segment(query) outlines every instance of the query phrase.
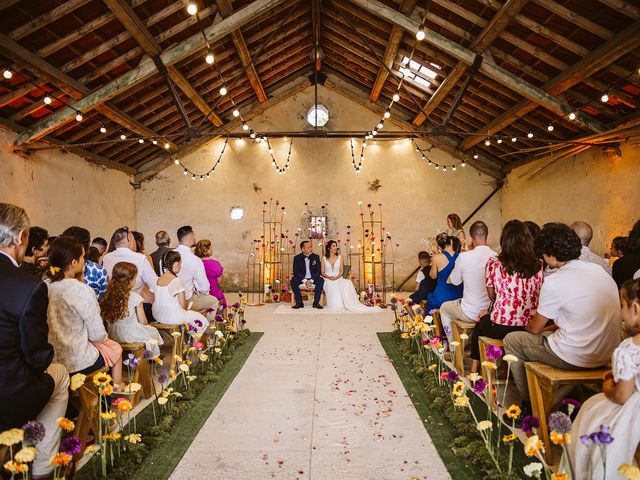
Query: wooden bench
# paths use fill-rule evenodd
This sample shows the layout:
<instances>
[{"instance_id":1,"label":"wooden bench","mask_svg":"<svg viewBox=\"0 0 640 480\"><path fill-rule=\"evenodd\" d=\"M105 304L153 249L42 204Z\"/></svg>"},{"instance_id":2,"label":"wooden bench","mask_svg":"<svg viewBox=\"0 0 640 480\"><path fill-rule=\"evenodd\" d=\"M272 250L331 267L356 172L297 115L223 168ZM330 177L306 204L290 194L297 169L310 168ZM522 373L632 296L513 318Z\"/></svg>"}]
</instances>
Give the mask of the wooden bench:
<instances>
[{"instance_id":1,"label":"wooden bench","mask_svg":"<svg viewBox=\"0 0 640 480\"><path fill-rule=\"evenodd\" d=\"M109 369L105 366L87 375L84 386L69 394L79 402L79 413L75 425L74 436L80 439L82 451L74 456L74 461L78 461L82 456L89 438L89 431L93 432L96 444L101 421L98 410L99 396L98 386L95 385L92 378L96 373L101 372L106 373Z\"/></svg>"},{"instance_id":2,"label":"wooden bench","mask_svg":"<svg viewBox=\"0 0 640 480\"><path fill-rule=\"evenodd\" d=\"M441 316L439 310L435 310L432 314L433 320L433 324L435 327L435 333L438 337L444 334L444 331L442 323Z\"/></svg>"},{"instance_id":3,"label":"wooden bench","mask_svg":"<svg viewBox=\"0 0 640 480\"><path fill-rule=\"evenodd\" d=\"M547 420L554 405L555 397L560 386L569 385L576 385L588 383L602 383L604 375L610 368L601 368L585 370L563 370L538 362L525 362L529 392L533 415L539 419L540 425L538 432L545 449L545 457L548 464L553 465L553 458L552 445L550 441Z\"/></svg>"},{"instance_id":4,"label":"wooden bench","mask_svg":"<svg viewBox=\"0 0 640 480\"><path fill-rule=\"evenodd\" d=\"M315 293L314 288L308 288L301 286L300 291L303 302L306 301L313 300ZM321 304L326 306L326 296L323 290L321 297ZM295 297L292 291L291 296L291 304L295 304Z\"/></svg>"},{"instance_id":5,"label":"wooden bench","mask_svg":"<svg viewBox=\"0 0 640 480\"><path fill-rule=\"evenodd\" d=\"M170 336L175 332L181 333L180 337L172 337L173 344L170 365L170 370L175 371L175 367L176 361L175 356L177 355L182 357L183 353L183 342L182 335L184 335L182 325L167 324L163 324L155 322L150 324L160 331L167 332Z\"/></svg>"},{"instance_id":6,"label":"wooden bench","mask_svg":"<svg viewBox=\"0 0 640 480\"><path fill-rule=\"evenodd\" d=\"M464 376L464 350L460 336L464 333L470 336L470 332L474 329L476 322L470 322L454 319L452 323L452 333L453 341L459 342L460 346L456 348L453 357L454 363L454 367L460 376Z\"/></svg>"},{"instance_id":7,"label":"wooden bench","mask_svg":"<svg viewBox=\"0 0 640 480\"><path fill-rule=\"evenodd\" d=\"M133 372L133 377L129 379L129 383L134 382L138 383L142 386L142 390L133 395L132 402L134 406L138 404L142 393L146 399L153 397L153 380L150 367L148 361L144 357L144 353L146 349L144 342L137 342L135 343L120 343L120 344L124 352L131 352L139 361L137 368Z\"/></svg>"},{"instance_id":8,"label":"wooden bench","mask_svg":"<svg viewBox=\"0 0 640 480\"><path fill-rule=\"evenodd\" d=\"M493 409L496 405L496 400L493 396L493 388L499 382L496 382L496 372L490 373L488 368L482 367L482 363L488 360L485 349L491 345L496 345L504 350L504 344L503 340L495 339L483 336L479 336L478 340L481 366L480 368L480 372L487 385L487 398L491 398Z\"/></svg>"}]
</instances>

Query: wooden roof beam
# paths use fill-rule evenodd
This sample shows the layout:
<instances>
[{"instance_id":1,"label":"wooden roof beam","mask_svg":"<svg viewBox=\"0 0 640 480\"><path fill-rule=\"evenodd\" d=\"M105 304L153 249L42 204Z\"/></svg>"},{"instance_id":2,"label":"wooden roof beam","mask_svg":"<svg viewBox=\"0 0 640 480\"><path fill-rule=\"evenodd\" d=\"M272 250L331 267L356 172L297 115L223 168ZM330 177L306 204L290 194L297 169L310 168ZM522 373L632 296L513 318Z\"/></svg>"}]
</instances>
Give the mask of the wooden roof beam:
<instances>
[{"instance_id":1,"label":"wooden roof beam","mask_svg":"<svg viewBox=\"0 0 640 480\"><path fill-rule=\"evenodd\" d=\"M314 39L315 43L314 47L320 47L321 31L321 0L312 0L311 10L312 12L312 28L313 32L312 39ZM320 71L322 59L316 56L315 66L314 67L316 71Z\"/></svg>"},{"instance_id":2,"label":"wooden roof beam","mask_svg":"<svg viewBox=\"0 0 640 480\"><path fill-rule=\"evenodd\" d=\"M370 94L370 101L375 103L378 100L380 93L392 67L400 45L404 32L402 28L394 24L387 44L383 58L383 65L381 65L375 82ZM416 4L416 0L403 0L400 6L400 12L405 15L410 16Z\"/></svg>"},{"instance_id":3,"label":"wooden roof beam","mask_svg":"<svg viewBox=\"0 0 640 480\"><path fill-rule=\"evenodd\" d=\"M157 73L155 65L151 59L145 59L137 68L127 72L74 103L72 107L82 111L86 111L121 94L138 83L148 79ZM205 30L205 35L209 43L214 43L238 28L270 10L285 0L257 0ZM43 136L75 117L74 113L67 108L55 113L32 126L18 137L18 143L24 143ZM206 48L206 44L201 33L197 33L182 42L163 52L160 56L164 64L168 66L175 64Z\"/></svg>"},{"instance_id":4,"label":"wooden roof beam","mask_svg":"<svg viewBox=\"0 0 640 480\"><path fill-rule=\"evenodd\" d=\"M30 51L20 45L4 34L0 34L0 49L4 51L15 61L23 65L36 76L55 85L67 95L79 101L83 100L90 92L87 87L56 68ZM91 106L108 118L133 132L146 137L162 137L106 101ZM57 124L56 128L66 123L75 116L75 111L66 106L51 115L65 114L65 121ZM171 148L175 149L175 145L169 141ZM45 134L55 130L50 128ZM35 138L41 138L43 134Z\"/></svg>"},{"instance_id":5,"label":"wooden roof beam","mask_svg":"<svg viewBox=\"0 0 640 480\"><path fill-rule=\"evenodd\" d=\"M141 19L135 13L130 5L124 0L104 0L106 4L116 17L147 54L151 57L155 57L161 54L161 47ZM166 68L171 79L176 85L205 116L208 120L216 126L221 126L223 123L221 119L205 101L185 76L181 74L174 64Z\"/></svg>"},{"instance_id":6,"label":"wooden roof beam","mask_svg":"<svg viewBox=\"0 0 640 480\"><path fill-rule=\"evenodd\" d=\"M500 67L490 59L485 57L479 70L480 72L530 100L562 116L567 115L574 110L572 106ZM356 5L390 22L398 25L410 32L416 32L420 26L418 22L389 7L377 0L350 0ZM426 40L442 51L451 55L467 64L471 64L476 54L472 51L445 37L432 30L425 28ZM581 112L577 116L576 121L588 128L595 131L602 131L606 128L602 123Z\"/></svg>"},{"instance_id":7,"label":"wooden roof beam","mask_svg":"<svg viewBox=\"0 0 640 480\"><path fill-rule=\"evenodd\" d=\"M10 32L9 36L16 41L21 39L40 29L77 9L87 4L91 0L68 0L52 10L24 24Z\"/></svg>"},{"instance_id":8,"label":"wooden roof beam","mask_svg":"<svg viewBox=\"0 0 640 480\"><path fill-rule=\"evenodd\" d=\"M478 54L483 54L490 45L502 32L526 4L529 0L507 0L474 41L470 47L472 51ZM427 117L440 103L457 84L468 69L469 64L460 60L455 66L423 108L412 121L413 125L420 126L425 121Z\"/></svg>"},{"instance_id":9,"label":"wooden roof beam","mask_svg":"<svg viewBox=\"0 0 640 480\"><path fill-rule=\"evenodd\" d=\"M571 67L547 82L542 88L552 95L557 95L565 91L585 78L590 76L602 69L636 47L640 41L640 21L637 21L616 35L576 63ZM499 131L536 108L539 104L526 100L522 100L513 107L497 117L491 122L478 130L478 133L491 134ZM458 145L461 150L467 150L482 140L482 136L470 136Z\"/></svg>"}]
</instances>

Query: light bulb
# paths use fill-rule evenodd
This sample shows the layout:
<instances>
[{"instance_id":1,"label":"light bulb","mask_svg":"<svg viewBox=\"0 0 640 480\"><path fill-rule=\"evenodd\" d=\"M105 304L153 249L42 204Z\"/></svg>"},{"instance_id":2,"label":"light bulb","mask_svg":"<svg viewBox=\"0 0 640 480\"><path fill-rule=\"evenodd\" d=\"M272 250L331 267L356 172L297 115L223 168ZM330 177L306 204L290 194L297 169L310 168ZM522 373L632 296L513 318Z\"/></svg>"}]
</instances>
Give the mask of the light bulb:
<instances>
[{"instance_id":1,"label":"light bulb","mask_svg":"<svg viewBox=\"0 0 640 480\"><path fill-rule=\"evenodd\" d=\"M210 52L209 51L205 57L205 62L210 65L214 63L214 55Z\"/></svg>"},{"instance_id":2,"label":"light bulb","mask_svg":"<svg viewBox=\"0 0 640 480\"><path fill-rule=\"evenodd\" d=\"M234 117L239 117L240 113L238 109L234 109L232 113Z\"/></svg>"},{"instance_id":3,"label":"light bulb","mask_svg":"<svg viewBox=\"0 0 640 480\"><path fill-rule=\"evenodd\" d=\"M254 133L253 130L250 134L250 137L253 139L257 138L256 137L255 131Z\"/></svg>"},{"instance_id":4,"label":"light bulb","mask_svg":"<svg viewBox=\"0 0 640 480\"><path fill-rule=\"evenodd\" d=\"M155 139L153 139L152 142L154 145L157 145L158 141Z\"/></svg>"},{"instance_id":5,"label":"light bulb","mask_svg":"<svg viewBox=\"0 0 640 480\"><path fill-rule=\"evenodd\" d=\"M490 139L487 138L484 143L486 147L487 146L490 146L491 142L490 143Z\"/></svg>"},{"instance_id":6,"label":"light bulb","mask_svg":"<svg viewBox=\"0 0 640 480\"><path fill-rule=\"evenodd\" d=\"M501 144L503 140L500 138L498 138L497 141L498 144Z\"/></svg>"},{"instance_id":7,"label":"light bulb","mask_svg":"<svg viewBox=\"0 0 640 480\"><path fill-rule=\"evenodd\" d=\"M194 175L192 175L192 180L195 180L196 178L196 176Z\"/></svg>"},{"instance_id":8,"label":"light bulb","mask_svg":"<svg viewBox=\"0 0 640 480\"><path fill-rule=\"evenodd\" d=\"M187 170L184 170L183 172L183 176L184 174L185 176L188 174Z\"/></svg>"},{"instance_id":9,"label":"light bulb","mask_svg":"<svg viewBox=\"0 0 640 480\"><path fill-rule=\"evenodd\" d=\"M78 113L75 118L77 122L81 122L83 119L83 117L81 113Z\"/></svg>"},{"instance_id":10,"label":"light bulb","mask_svg":"<svg viewBox=\"0 0 640 480\"><path fill-rule=\"evenodd\" d=\"M455 164L452 168L453 171L456 171L456 167Z\"/></svg>"},{"instance_id":11,"label":"light bulb","mask_svg":"<svg viewBox=\"0 0 640 480\"><path fill-rule=\"evenodd\" d=\"M164 148L168 150L170 148L170 144L169 143L165 143L164 146Z\"/></svg>"},{"instance_id":12,"label":"light bulb","mask_svg":"<svg viewBox=\"0 0 640 480\"><path fill-rule=\"evenodd\" d=\"M547 128L548 131L551 132L555 129L554 128L553 124L550 123Z\"/></svg>"},{"instance_id":13,"label":"light bulb","mask_svg":"<svg viewBox=\"0 0 640 480\"><path fill-rule=\"evenodd\" d=\"M120 138L121 140L125 140L126 139L126 135L123 133L121 133Z\"/></svg>"},{"instance_id":14,"label":"light bulb","mask_svg":"<svg viewBox=\"0 0 640 480\"><path fill-rule=\"evenodd\" d=\"M392 98L393 98L394 103L395 102L397 102L401 99L400 98L399 94L395 93Z\"/></svg>"},{"instance_id":15,"label":"light bulb","mask_svg":"<svg viewBox=\"0 0 640 480\"><path fill-rule=\"evenodd\" d=\"M249 128L248 124L245 122L244 121L242 126L243 130L247 131Z\"/></svg>"},{"instance_id":16,"label":"light bulb","mask_svg":"<svg viewBox=\"0 0 640 480\"><path fill-rule=\"evenodd\" d=\"M438 170L439 169L439 165L437 164L435 164L435 169Z\"/></svg>"},{"instance_id":17,"label":"light bulb","mask_svg":"<svg viewBox=\"0 0 640 480\"><path fill-rule=\"evenodd\" d=\"M198 10L197 6L194 2L190 2L187 7L187 11L190 15L194 15L196 14Z\"/></svg>"},{"instance_id":18,"label":"light bulb","mask_svg":"<svg viewBox=\"0 0 640 480\"><path fill-rule=\"evenodd\" d=\"M446 166L443 166L443 172L446 172Z\"/></svg>"},{"instance_id":19,"label":"light bulb","mask_svg":"<svg viewBox=\"0 0 640 480\"><path fill-rule=\"evenodd\" d=\"M609 101L609 97L607 93L606 92L601 96L601 100L603 103L607 103Z\"/></svg>"},{"instance_id":20,"label":"light bulb","mask_svg":"<svg viewBox=\"0 0 640 480\"><path fill-rule=\"evenodd\" d=\"M387 109L384 114L384 118L389 118L391 115L390 109Z\"/></svg>"},{"instance_id":21,"label":"light bulb","mask_svg":"<svg viewBox=\"0 0 640 480\"><path fill-rule=\"evenodd\" d=\"M139 138L138 141L141 145L142 144L144 143L144 139L143 138Z\"/></svg>"},{"instance_id":22,"label":"light bulb","mask_svg":"<svg viewBox=\"0 0 640 480\"><path fill-rule=\"evenodd\" d=\"M517 140L517 139L514 135L511 139L511 141L515 143Z\"/></svg>"},{"instance_id":23,"label":"light bulb","mask_svg":"<svg viewBox=\"0 0 640 480\"><path fill-rule=\"evenodd\" d=\"M3 77L8 80L12 78L13 74L10 69L5 69L3 73Z\"/></svg>"},{"instance_id":24,"label":"light bulb","mask_svg":"<svg viewBox=\"0 0 640 480\"><path fill-rule=\"evenodd\" d=\"M222 86L219 91L219 92L221 96L225 96L228 92L227 88L224 86Z\"/></svg>"},{"instance_id":25,"label":"light bulb","mask_svg":"<svg viewBox=\"0 0 640 480\"><path fill-rule=\"evenodd\" d=\"M382 129L384 125L383 121L380 121L377 126L378 129Z\"/></svg>"},{"instance_id":26,"label":"light bulb","mask_svg":"<svg viewBox=\"0 0 640 480\"><path fill-rule=\"evenodd\" d=\"M570 120L575 120L576 116L576 113L575 112L571 112L568 117L569 117Z\"/></svg>"},{"instance_id":27,"label":"light bulb","mask_svg":"<svg viewBox=\"0 0 640 480\"><path fill-rule=\"evenodd\" d=\"M204 180L204 176L201 175L200 177L200 181L203 181Z\"/></svg>"},{"instance_id":28,"label":"light bulb","mask_svg":"<svg viewBox=\"0 0 640 480\"><path fill-rule=\"evenodd\" d=\"M178 165L179 164L179 160L177 159L175 159L174 162L174 164Z\"/></svg>"},{"instance_id":29,"label":"light bulb","mask_svg":"<svg viewBox=\"0 0 640 480\"><path fill-rule=\"evenodd\" d=\"M378 134L377 130L375 128L372 132L372 136L373 134L374 136Z\"/></svg>"},{"instance_id":30,"label":"light bulb","mask_svg":"<svg viewBox=\"0 0 640 480\"><path fill-rule=\"evenodd\" d=\"M421 28L416 32L416 39L419 41L425 40L426 34L424 30L423 27L419 27Z\"/></svg>"},{"instance_id":31,"label":"light bulb","mask_svg":"<svg viewBox=\"0 0 640 480\"><path fill-rule=\"evenodd\" d=\"M476 153L474 153L473 157L474 159L478 159L479 157L480 156Z\"/></svg>"},{"instance_id":32,"label":"light bulb","mask_svg":"<svg viewBox=\"0 0 640 480\"><path fill-rule=\"evenodd\" d=\"M532 131L529 131L527 135L528 138L533 138L534 135Z\"/></svg>"},{"instance_id":33,"label":"light bulb","mask_svg":"<svg viewBox=\"0 0 640 480\"><path fill-rule=\"evenodd\" d=\"M466 165L467 164L463 161L461 164L461 167L465 167Z\"/></svg>"},{"instance_id":34,"label":"light bulb","mask_svg":"<svg viewBox=\"0 0 640 480\"><path fill-rule=\"evenodd\" d=\"M104 134L108 131L107 130L104 126L103 124L99 129L100 133Z\"/></svg>"},{"instance_id":35,"label":"light bulb","mask_svg":"<svg viewBox=\"0 0 640 480\"><path fill-rule=\"evenodd\" d=\"M45 104L50 105L52 103L52 99L49 95L45 96L43 100Z\"/></svg>"}]
</instances>

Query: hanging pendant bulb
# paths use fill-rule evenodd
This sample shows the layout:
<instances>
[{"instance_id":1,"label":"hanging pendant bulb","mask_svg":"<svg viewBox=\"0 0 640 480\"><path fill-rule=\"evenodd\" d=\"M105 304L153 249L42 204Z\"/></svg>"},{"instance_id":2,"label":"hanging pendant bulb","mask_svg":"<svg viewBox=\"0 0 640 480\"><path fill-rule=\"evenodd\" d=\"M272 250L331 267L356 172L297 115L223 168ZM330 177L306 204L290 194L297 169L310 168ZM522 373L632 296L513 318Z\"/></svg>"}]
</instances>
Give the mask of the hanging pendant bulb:
<instances>
[{"instance_id":1,"label":"hanging pendant bulb","mask_svg":"<svg viewBox=\"0 0 640 480\"><path fill-rule=\"evenodd\" d=\"M235 117L239 117L240 113L238 109L234 109L232 113L233 116Z\"/></svg>"},{"instance_id":2,"label":"hanging pendant bulb","mask_svg":"<svg viewBox=\"0 0 640 480\"><path fill-rule=\"evenodd\" d=\"M49 95L45 96L43 100L46 105L50 105L52 103L52 99Z\"/></svg>"},{"instance_id":3,"label":"hanging pendant bulb","mask_svg":"<svg viewBox=\"0 0 640 480\"><path fill-rule=\"evenodd\" d=\"M399 94L397 93L395 93L392 98L393 98L394 103L395 102L399 102L400 98Z\"/></svg>"},{"instance_id":4,"label":"hanging pendant bulb","mask_svg":"<svg viewBox=\"0 0 640 480\"><path fill-rule=\"evenodd\" d=\"M576 118L576 114L575 112L571 112L568 117L571 120L575 120Z\"/></svg>"},{"instance_id":5,"label":"hanging pendant bulb","mask_svg":"<svg viewBox=\"0 0 640 480\"><path fill-rule=\"evenodd\" d=\"M391 115L390 109L388 107L384 114L384 118L389 118Z\"/></svg>"},{"instance_id":6,"label":"hanging pendant bulb","mask_svg":"<svg viewBox=\"0 0 640 480\"><path fill-rule=\"evenodd\" d=\"M511 140L514 144L517 140L517 139L514 135L511 139Z\"/></svg>"},{"instance_id":7,"label":"hanging pendant bulb","mask_svg":"<svg viewBox=\"0 0 640 480\"><path fill-rule=\"evenodd\" d=\"M489 138L487 138L484 143L485 146L490 146L491 142Z\"/></svg>"},{"instance_id":8,"label":"hanging pendant bulb","mask_svg":"<svg viewBox=\"0 0 640 480\"><path fill-rule=\"evenodd\" d=\"M500 138L498 138L497 141L498 144L500 144L504 141Z\"/></svg>"},{"instance_id":9,"label":"hanging pendant bulb","mask_svg":"<svg viewBox=\"0 0 640 480\"><path fill-rule=\"evenodd\" d=\"M527 135L528 138L533 138L534 135L532 131L529 131Z\"/></svg>"},{"instance_id":10,"label":"hanging pendant bulb","mask_svg":"<svg viewBox=\"0 0 640 480\"><path fill-rule=\"evenodd\" d=\"M103 125L101 125L99 129L99 132L103 134L105 134L107 131L106 127Z\"/></svg>"},{"instance_id":11,"label":"hanging pendant bulb","mask_svg":"<svg viewBox=\"0 0 640 480\"><path fill-rule=\"evenodd\" d=\"M420 26L419 30L416 33L416 38L418 41L422 41L425 39L426 35L425 31L423 26Z\"/></svg>"},{"instance_id":12,"label":"hanging pendant bulb","mask_svg":"<svg viewBox=\"0 0 640 480\"><path fill-rule=\"evenodd\" d=\"M474 159L478 159L479 157L480 156L476 153L474 153L473 156Z\"/></svg>"},{"instance_id":13,"label":"hanging pendant bulb","mask_svg":"<svg viewBox=\"0 0 640 480\"><path fill-rule=\"evenodd\" d=\"M245 122L243 122L242 129L245 131L249 130L249 127L247 123Z\"/></svg>"},{"instance_id":14,"label":"hanging pendant bulb","mask_svg":"<svg viewBox=\"0 0 640 480\"><path fill-rule=\"evenodd\" d=\"M212 65L213 64L215 59L213 54L210 50L205 57L205 62L210 65Z\"/></svg>"},{"instance_id":15,"label":"hanging pendant bulb","mask_svg":"<svg viewBox=\"0 0 640 480\"><path fill-rule=\"evenodd\" d=\"M551 132L554 130L554 126L551 122L547 127L547 129L550 133Z\"/></svg>"},{"instance_id":16,"label":"hanging pendant bulb","mask_svg":"<svg viewBox=\"0 0 640 480\"><path fill-rule=\"evenodd\" d=\"M165 143L164 146L164 148L168 150L170 148L170 144L169 143Z\"/></svg>"},{"instance_id":17,"label":"hanging pendant bulb","mask_svg":"<svg viewBox=\"0 0 640 480\"><path fill-rule=\"evenodd\" d=\"M224 86L222 86L219 91L219 92L221 96L225 96L228 92L227 88Z\"/></svg>"},{"instance_id":18,"label":"hanging pendant bulb","mask_svg":"<svg viewBox=\"0 0 640 480\"><path fill-rule=\"evenodd\" d=\"M82 113L78 112L75 118L77 122L81 122L83 119Z\"/></svg>"},{"instance_id":19,"label":"hanging pendant bulb","mask_svg":"<svg viewBox=\"0 0 640 480\"><path fill-rule=\"evenodd\" d=\"M13 74L13 73L9 68L5 69L3 73L3 77L8 80L12 78Z\"/></svg>"},{"instance_id":20,"label":"hanging pendant bulb","mask_svg":"<svg viewBox=\"0 0 640 480\"><path fill-rule=\"evenodd\" d=\"M126 140L126 138L127 138L125 133L124 132L120 134L120 139L122 140Z\"/></svg>"},{"instance_id":21,"label":"hanging pendant bulb","mask_svg":"<svg viewBox=\"0 0 640 480\"><path fill-rule=\"evenodd\" d=\"M609 101L609 97L607 93L606 92L601 96L601 100L603 103L607 103Z\"/></svg>"},{"instance_id":22,"label":"hanging pendant bulb","mask_svg":"<svg viewBox=\"0 0 640 480\"><path fill-rule=\"evenodd\" d=\"M190 15L194 15L198 12L198 8L196 4L194 2L190 2L187 6L187 11Z\"/></svg>"}]
</instances>

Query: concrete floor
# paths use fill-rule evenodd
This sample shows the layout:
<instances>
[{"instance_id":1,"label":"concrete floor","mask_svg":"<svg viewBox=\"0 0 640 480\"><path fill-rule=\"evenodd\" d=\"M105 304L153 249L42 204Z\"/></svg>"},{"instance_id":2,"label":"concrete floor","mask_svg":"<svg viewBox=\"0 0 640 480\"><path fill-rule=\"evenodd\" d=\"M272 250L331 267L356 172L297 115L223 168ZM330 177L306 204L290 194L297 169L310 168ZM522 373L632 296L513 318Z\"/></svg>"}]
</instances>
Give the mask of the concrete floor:
<instances>
[{"instance_id":1,"label":"concrete floor","mask_svg":"<svg viewBox=\"0 0 640 480\"><path fill-rule=\"evenodd\" d=\"M392 365L388 360L376 336L376 332L391 330L392 315L389 310L373 315L344 315L317 311L296 315L275 313L277 304L247 309L248 327L253 331L263 331L264 335L240 372L193 442L171 477L176 480L203 479L374 479L446 479L450 477Z\"/></svg>"}]
</instances>

